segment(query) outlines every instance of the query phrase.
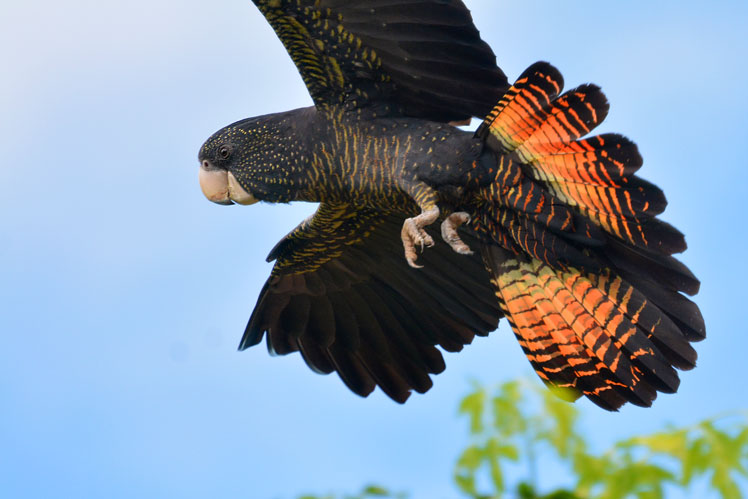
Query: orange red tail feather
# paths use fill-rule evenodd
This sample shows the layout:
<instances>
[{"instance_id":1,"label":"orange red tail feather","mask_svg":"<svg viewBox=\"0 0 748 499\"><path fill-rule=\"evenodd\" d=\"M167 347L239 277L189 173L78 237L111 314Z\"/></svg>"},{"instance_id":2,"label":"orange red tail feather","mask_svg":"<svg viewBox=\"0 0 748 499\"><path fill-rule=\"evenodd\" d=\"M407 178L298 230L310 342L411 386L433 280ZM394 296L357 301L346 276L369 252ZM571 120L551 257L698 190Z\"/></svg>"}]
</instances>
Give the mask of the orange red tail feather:
<instances>
[{"instance_id":1,"label":"orange red tail feather","mask_svg":"<svg viewBox=\"0 0 748 499\"><path fill-rule=\"evenodd\" d=\"M635 144L621 135L609 134L583 138L607 117L609 105L599 87L585 84L561 95L564 79L549 63L536 63L525 71L488 116L477 132L500 157L495 183L482 190L483 208L474 218L474 229L491 237L496 244L484 246L483 256L505 313L536 372L547 383L576 390L604 408L614 410L626 402L649 406L658 392L675 392L680 382L674 366L685 370L695 366L696 354L689 342L704 338L704 324L697 307L680 293L698 291L698 281L683 264L669 256L686 248L682 233L656 218L667 206L662 190L634 175L643 163Z\"/></svg>"}]
</instances>

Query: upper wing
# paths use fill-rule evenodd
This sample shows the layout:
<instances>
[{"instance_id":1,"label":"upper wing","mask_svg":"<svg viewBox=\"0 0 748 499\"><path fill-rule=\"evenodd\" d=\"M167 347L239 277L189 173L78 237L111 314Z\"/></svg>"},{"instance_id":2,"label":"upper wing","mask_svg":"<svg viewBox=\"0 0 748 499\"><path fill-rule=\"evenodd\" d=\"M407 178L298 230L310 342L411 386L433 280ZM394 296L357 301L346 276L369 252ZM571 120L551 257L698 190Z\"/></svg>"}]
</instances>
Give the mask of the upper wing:
<instances>
[{"instance_id":1,"label":"upper wing","mask_svg":"<svg viewBox=\"0 0 748 499\"><path fill-rule=\"evenodd\" d=\"M480 257L457 255L445 243L439 243L421 256L424 269L409 268L404 257L400 235L403 218L331 205L322 204L316 214L289 234L270 254L278 260L273 272L263 288L240 345L244 349L259 343L266 332L269 351L279 355L299 351L312 369L322 373L336 371L349 388L359 395L366 396L378 385L394 400L404 403L413 388L422 394L433 385L429 375L441 372L445 367L438 345L448 351L459 351L477 335L485 336L497 327L501 312ZM464 241L477 247L477 241L465 234ZM337 239L324 239L334 229Z\"/></svg>"},{"instance_id":2,"label":"upper wing","mask_svg":"<svg viewBox=\"0 0 748 499\"><path fill-rule=\"evenodd\" d=\"M253 0L275 30L294 61L317 106L342 105L349 109L375 105L378 112L391 112L438 121L459 121L475 116L484 117L508 87L507 78L497 66L493 52L481 39L468 10L460 0L358 0Z\"/></svg>"}]
</instances>

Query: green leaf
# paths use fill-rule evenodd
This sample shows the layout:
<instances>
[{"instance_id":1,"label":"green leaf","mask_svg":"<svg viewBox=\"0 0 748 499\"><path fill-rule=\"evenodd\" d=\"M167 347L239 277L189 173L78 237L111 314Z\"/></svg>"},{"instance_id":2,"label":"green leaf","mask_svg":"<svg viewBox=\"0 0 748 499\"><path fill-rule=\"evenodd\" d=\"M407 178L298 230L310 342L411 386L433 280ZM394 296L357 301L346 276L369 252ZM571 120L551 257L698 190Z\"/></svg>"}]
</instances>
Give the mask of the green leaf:
<instances>
[{"instance_id":1,"label":"green leaf","mask_svg":"<svg viewBox=\"0 0 748 499\"><path fill-rule=\"evenodd\" d=\"M366 495L378 497L387 496L391 495L389 491L382 487L374 485L369 485L363 490L363 494Z\"/></svg>"},{"instance_id":2,"label":"green leaf","mask_svg":"<svg viewBox=\"0 0 748 499\"><path fill-rule=\"evenodd\" d=\"M486 393L484 389L478 388L477 390L463 398L458 409L459 413L468 415L470 420L470 430L471 434L480 434L483 430L483 415Z\"/></svg>"},{"instance_id":3,"label":"green leaf","mask_svg":"<svg viewBox=\"0 0 748 499\"><path fill-rule=\"evenodd\" d=\"M493 459L489 463L489 467L491 479L493 483L496 492L504 492L506 489L502 470L498 460Z\"/></svg>"},{"instance_id":4,"label":"green leaf","mask_svg":"<svg viewBox=\"0 0 748 499\"><path fill-rule=\"evenodd\" d=\"M576 495L571 491L563 489L560 489L538 498L541 499L580 499L580 497Z\"/></svg>"},{"instance_id":5,"label":"green leaf","mask_svg":"<svg viewBox=\"0 0 748 499\"><path fill-rule=\"evenodd\" d=\"M741 462L744 452L740 439L733 438L729 433L720 429L711 421L705 421L697 426L703 434L702 438L709 450L712 472L711 485L726 498L740 497L739 487L732 476L732 472L742 468Z\"/></svg>"},{"instance_id":6,"label":"green leaf","mask_svg":"<svg viewBox=\"0 0 748 499\"><path fill-rule=\"evenodd\" d=\"M593 489L599 488L614 467L611 456L607 454L600 456L594 456L581 451L574 454L572 458L573 468L577 475L577 483L575 487L575 493L582 497L591 497Z\"/></svg>"},{"instance_id":7,"label":"green leaf","mask_svg":"<svg viewBox=\"0 0 748 499\"><path fill-rule=\"evenodd\" d=\"M476 482L476 471L480 468L484 458L484 452L482 448L472 445L464 450L460 456L456 465L454 475L455 481L459 488L464 492L471 495L477 494L475 482Z\"/></svg>"},{"instance_id":8,"label":"green leaf","mask_svg":"<svg viewBox=\"0 0 748 499\"><path fill-rule=\"evenodd\" d=\"M643 437L636 437L618 444L619 447L630 446L640 446L645 448L654 453L660 453L669 455L678 459L684 459L688 451L688 447L687 432L683 430L666 433L666 432L656 433L652 435Z\"/></svg>"},{"instance_id":9,"label":"green leaf","mask_svg":"<svg viewBox=\"0 0 748 499\"><path fill-rule=\"evenodd\" d=\"M521 482L517 488L517 494L520 499L537 499L538 497L533 486L525 482Z\"/></svg>"},{"instance_id":10,"label":"green leaf","mask_svg":"<svg viewBox=\"0 0 748 499\"><path fill-rule=\"evenodd\" d=\"M502 443L503 442L496 437L487 439L484 450L484 454L491 459L497 459L506 458L516 462L519 458L519 451L515 445Z\"/></svg>"},{"instance_id":11,"label":"green leaf","mask_svg":"<svg viewBox=\"0 0 748 499\"><path fill-rule=\"evenodd\" d=\"M710 469L711 460L709 446L707 442L700 438L691 440L687 443L687 452L682 464L681 485L688 485L696 476L704 473Z\"/></svg>"},{"instance_id":12,"label":"green leaf","mask_svg":"<svg viewBox=\"0 0 748 499\"><path fill-rule=\"evenodd\" d=\"M492 406L494 418L494 427L502 436L507 437L520 434L527 430L527 418L522 412L522 393L519 381L513 381L504 384L500 387L497 395L492 398Z\"/></svg>"},{"instance_id":13,"label":"green leaf","mask_svg":"<svg viewBox=\"0 0 748 499\"><path fill-rule=\"evenodd\" d=\"M484 454L483 449L476 446L470 446L464 450L458 460L457 466L469 470L475 470L480 467Z\"/></svg>"},{"instance_id":14,"label":"green leaf","mask_svg":"<svg viewBox=\"0 0 748 499\"><path fill-rule=\"evenodd\" d=\"M477 495L475 483L475 477L471 475L467 475L455 474L454 477L455 483L460 490L465 493L471 496Z\"/></svg>"}]
</instances>

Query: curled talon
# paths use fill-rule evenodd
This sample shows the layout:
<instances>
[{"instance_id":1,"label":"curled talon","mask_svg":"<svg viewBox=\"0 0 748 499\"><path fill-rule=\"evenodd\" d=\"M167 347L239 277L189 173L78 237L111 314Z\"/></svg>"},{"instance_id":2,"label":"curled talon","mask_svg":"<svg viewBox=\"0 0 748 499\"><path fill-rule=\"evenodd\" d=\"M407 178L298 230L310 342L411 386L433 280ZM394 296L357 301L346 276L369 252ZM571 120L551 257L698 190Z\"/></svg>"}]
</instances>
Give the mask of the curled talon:
<instances>
[{"instance_id":1,"label":"curled talon","mask_svg":"<svg viewBox=\"0 0 748 499\"><path fill-rule=\"evenodd\" d=\"M441 231L442 237L450 246L457 253L465 255L472 255L473 253L471 249L461 240L457 231L460 226L470 221L470 215L465 212L457 212L452 214L443 221L441 225Z\"/></svg>"},{"instance_id":2,"label":"curled talon","mask_svg":"<svg viewBox=\"0 0 748 499\"><path fill-rule=\"evenodd\" d=\"M409 265L414 268L423 268L415 262L419 253L416 252L416 246L420 246L420 251L423 252L426 247L431 247L435 244L433 239L424 229L425 226L429 225L438 219L440 210L436 207L423 212L418 216L406 219L403 224L401 235L406 259Z\"/></svg>"}]
</instances>

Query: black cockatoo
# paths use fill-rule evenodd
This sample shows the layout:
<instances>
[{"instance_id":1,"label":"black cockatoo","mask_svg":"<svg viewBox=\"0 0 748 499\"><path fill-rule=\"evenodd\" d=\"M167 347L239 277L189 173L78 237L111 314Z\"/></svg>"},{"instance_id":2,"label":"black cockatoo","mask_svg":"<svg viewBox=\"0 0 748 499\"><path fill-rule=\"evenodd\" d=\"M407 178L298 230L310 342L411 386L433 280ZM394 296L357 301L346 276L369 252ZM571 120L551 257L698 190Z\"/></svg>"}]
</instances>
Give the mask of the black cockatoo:
<instances>
[{"instance_id":1,"label":"black cockatoo","mask_svg":"<svg viewBox=\"0 0 748 499\"><path fill-rule=\"evenodd\" d=\"M609 411L628 402L649 407L659 391L673 393L679 387L677 369L693 368L697 356L690 343L705 337L705 326L697 306L683 295L698 292L699 280L672 255L686 248L683 235L657 217L667 205L662 190L634 175L643 163L634 143L617 133L584 137L607 117L608 103L598 86L583 85L562 94L562 75L548 63L534 63L510 87L489 46L482 41L466 6L459 0L254 0L292 57L314 101L314 107L243 120L223 128L207 140L199 152L201 188L210 200L221 204L304 201L320 203L316 213L293 229L268 255L276 263L247 325L239 349L255 346L266 334L268 349L277 355L298 351L311 368L324 374L336 371L351 391L366 397L378 385L390 398L403 403L413 390L423 393L433 385L430 376L446 368L438 347L451 352L496 329L500 317L506 317L534 369L546 384L568 388L573 397L583 395ZM456 127L474 116L484 120L475 134Z\"/></svg>"}]
</instances>

